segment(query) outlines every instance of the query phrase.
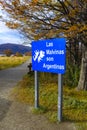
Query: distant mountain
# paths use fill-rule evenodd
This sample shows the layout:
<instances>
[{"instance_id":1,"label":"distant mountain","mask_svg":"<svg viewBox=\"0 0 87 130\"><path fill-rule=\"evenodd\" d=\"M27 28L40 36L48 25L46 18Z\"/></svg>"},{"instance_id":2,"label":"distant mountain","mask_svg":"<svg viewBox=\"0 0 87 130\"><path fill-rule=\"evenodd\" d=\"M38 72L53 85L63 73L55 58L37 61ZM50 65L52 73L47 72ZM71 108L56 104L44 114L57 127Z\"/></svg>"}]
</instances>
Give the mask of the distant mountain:
<instances>
[{"instance_id":1,"label":"distant mountain","mask_svg":"<svg viewBox=\"0 0 87 130\"><path fill-rule=\"evenodd\" d=\"M0 54L3 54L4 52L4 50L10 49L14 55L17 51L18 52L22 54L27 53L25 52L30 52L31 51L31 47L18 44L7 43L5 44L0 44Z\"/></svg>"}]
</instances>

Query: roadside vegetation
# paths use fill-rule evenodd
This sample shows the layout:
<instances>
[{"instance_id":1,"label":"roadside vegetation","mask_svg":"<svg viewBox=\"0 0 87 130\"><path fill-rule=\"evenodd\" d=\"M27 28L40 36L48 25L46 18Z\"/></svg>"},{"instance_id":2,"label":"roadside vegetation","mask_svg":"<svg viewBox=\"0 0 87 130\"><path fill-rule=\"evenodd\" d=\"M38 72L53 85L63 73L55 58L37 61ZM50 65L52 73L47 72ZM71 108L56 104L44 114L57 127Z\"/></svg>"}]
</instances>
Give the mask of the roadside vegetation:
<instances>
[{"instance_id":1,"label":"roadside vegetation","mask_svg":"<svg viewBox=\"0 0 87 130\"><path fill-rule=\"evenodd\" d=\"M29 57L29 56L18 57L14 56L15 57L0 57L0 70L5 69L12 67L15 67L23 63L30 58Z\"/></svg>"},{"instance_id":2,"label":"roadside vegetation","mask_svg":"<svg viewBox=\"0 0 87 130\"><path fill-rule=\"evenodd\" d=\"M78 130L87 130L87 99L86 101L87 93L87 40L87 0L76 0L70 1L66 0L57 0L56 2L52 0L40 0L26 1L24 2L20 0L8 1L3 0L5 1L0 0L0 2L2 9L6 11L9 15L10 17L5 20L6 25L10 28L13 29L18 29L23 32L24 36L25 36L30 39L34 40L55 38L58 37L65 37L67 41L66 48L67 46L67 57L68 61L66 73L64 76L64 87L63 92L64 90L63 99L63 117L64 121L66 121L75 122ZM40 73L40 109L35 113L42 112L52 121L57 121L57 99L58 95L57 88L57 75L53 74L45 73ZM29 104L34 105L34 74L32 73L30 74L25 76L14 91L15 91L15 96L17 100L28 103ZM1 18L3 19L3 15ZM32 20L31 18L32 15ZM35 25L37 26L32 26Z\"/></svg>"},{"instance_id":3,"label":"roadside vegetation","mask_svg":"<svg viewBox=\"0 0 87 130\"><path fill-rule=\"evenodd\" d=\"M86 130L87 128L87 101L86 99L87 95L87 91L79 91L76 89L77 83L78 85L79 73L79 69L77 66L73 66L69 64L67 64L67 70L65 74L63 76L63 84L64 82L63 91L63 121L67 121L74 122L76 125L77 130ZM39 96L40 101L40 105L39 109L33 109L33 112L37 114L43 114L52 122L57 122L57 107L58 91L58 87L57 74L45 73L39 72L39 88L40 98ZM14 94L14 98L18 101L26 103L32 106L34 106L34 72L32 72L24 76L23 80L18 83L17 87L15 87L12 93L12 97ZM30 56L25 56L23 57L0 57L0 70L3 69L9 68L10 67L14 67L21 64L30 58L28 57Z\"/></svg>"},{"instance_id":4,"label":"roadside vegetation","mask_svg":"<svg viewBox=\"0 0 87 130\"><path fill-rule=\"evenodd\" d=\"M86 99L87 95L87 91L80 91L76 90L76 86L70 86L68 81L71 80L69 76L68 79L66 79L69 72L65 72L67 73L64 76L64 80L67 80L68 84L68 87L66 82L64 82L63 91L63 121L66 121L75 123L76 125L77 130L87 130L87 101ZM40 72L39 75L39 90L40 98L39 96L40 103L39 101L40 106L39 109L33 109L33 112L37 114L42 114L42 113L52 122L57 122L57 105L58 93L57 74L44 73ZM23 80L19 83L17 87L16 86L12 94L16 100L21 102L26 103L32 106L34 106L34 73L32 72L29 74L24 76ZM74 85L74 81L72 79L72 81Z\"/></svg>"}]
</instances>

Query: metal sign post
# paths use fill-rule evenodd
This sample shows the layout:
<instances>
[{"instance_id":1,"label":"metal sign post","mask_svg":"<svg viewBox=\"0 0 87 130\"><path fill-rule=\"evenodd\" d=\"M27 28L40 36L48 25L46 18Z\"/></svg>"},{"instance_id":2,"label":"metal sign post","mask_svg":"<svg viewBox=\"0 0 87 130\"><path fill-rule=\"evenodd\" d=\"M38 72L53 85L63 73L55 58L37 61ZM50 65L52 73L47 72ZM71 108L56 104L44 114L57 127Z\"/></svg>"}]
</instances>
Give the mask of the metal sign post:
<instances>
[{"instance_id":1,"label":"metal sign post","mask_svg":"<svg viewBox=\"0 0 87 130\"><path fill-rule=\"evenodd\" d=\"M37 109L39 106L39 86L38 77L38 73L39 72L35 71L35 108Z\"/></svg>"},{"instance_id":2,"label":"metal sign post","mask_svg":"<svg viewBox=\"0 0 87 130\"><path fill-rule=\"evenodd\" d=\"M62 74L58 74L58 119L60 123L62 120L62 103L63 91L62 93L63 89L63 85L62 78Z\"/></svg>"},{"instance_id":3,"label":"metal sign post","mask_svg":"<svg viewBox=\"0 0 87 130\"><path fill-rule=\"evenodd\" d=\"M32 43L32 68L35 72L35 108L38 108L39 106L39 93L38 76L37 71L46 72L57 73L58 75L58 93L59 91L58 98L58 119L61 123L62 119L62 94L63 96L62 89L63 89L62 86L62 74L64 74L66 69L66 39L64 38L56 38L54 39L49 39L34 41Z\"/></svg>"}]
</instances>

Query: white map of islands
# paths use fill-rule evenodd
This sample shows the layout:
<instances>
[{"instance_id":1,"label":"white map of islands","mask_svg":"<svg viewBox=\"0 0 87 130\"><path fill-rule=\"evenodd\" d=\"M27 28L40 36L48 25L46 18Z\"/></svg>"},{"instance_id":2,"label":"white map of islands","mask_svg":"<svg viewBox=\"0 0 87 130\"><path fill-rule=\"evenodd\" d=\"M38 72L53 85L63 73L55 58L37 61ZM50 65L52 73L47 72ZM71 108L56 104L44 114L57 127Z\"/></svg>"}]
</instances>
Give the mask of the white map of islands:
<instances>
[{"instance_id":1,"label":"white map of islands","mask_svg":"<svg viewBox=\"0 0 87 130\"><path fill-rule=\"evenodd\" d=\"M40 50L35 50L34 53L33 60L36 61L37 59L38 63L42 61L40 60L43 60L44 55L45 57L45 52L41 50L39 51Z\"/></svg>"}]
</instances>

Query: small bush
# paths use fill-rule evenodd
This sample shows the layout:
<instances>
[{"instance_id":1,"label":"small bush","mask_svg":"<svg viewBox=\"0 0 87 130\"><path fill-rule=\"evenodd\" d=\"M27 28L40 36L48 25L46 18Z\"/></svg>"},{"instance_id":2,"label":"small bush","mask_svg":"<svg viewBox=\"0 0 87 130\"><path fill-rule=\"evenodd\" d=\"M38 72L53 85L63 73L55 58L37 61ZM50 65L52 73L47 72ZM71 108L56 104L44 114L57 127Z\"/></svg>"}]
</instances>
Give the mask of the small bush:
<instances>
[{"instance_id":1,"label":"small bush","mask_svg":"<svg viewBox=\"0 0 87 130\"><path fill-rule=\"evenodd\" d=\"M64 83L65 86L69 86L72 87L70 86L75 87L79 84L78 83L79 79L80 69L77 65L73 64L69 64L67 61L66 68L66 73L64 75L64 81L63 79Z\"/></svg>"}]
</instances>

